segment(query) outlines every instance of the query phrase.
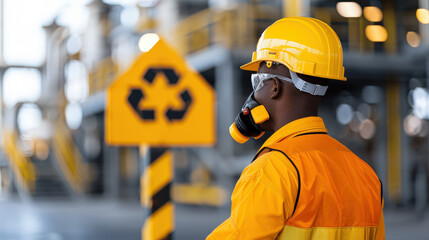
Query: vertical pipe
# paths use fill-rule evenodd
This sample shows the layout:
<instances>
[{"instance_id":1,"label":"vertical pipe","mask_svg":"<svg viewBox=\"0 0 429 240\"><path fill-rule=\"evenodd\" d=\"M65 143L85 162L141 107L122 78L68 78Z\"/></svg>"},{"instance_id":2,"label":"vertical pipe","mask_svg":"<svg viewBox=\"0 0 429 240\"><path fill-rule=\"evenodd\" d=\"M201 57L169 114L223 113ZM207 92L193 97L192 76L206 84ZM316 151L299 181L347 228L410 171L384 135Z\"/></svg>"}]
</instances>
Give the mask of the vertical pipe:
<instances>
[{"instance_id":1,"label":"vertical pipe","mask_svg":"<svg viewBox=\"0 0 429 240\"><path fill-rule=\"evenodd\" d=\"M234 70L235 67L232 60L229 54L226 59L216 66L215 71L215 78L217 97L218 100L216 109L217 108L219 112L217 115L218 128L217 129L217 136L223 140L218 142L218 148L221 152L227 156L232 156L234 153L234 143L227 130L237 114L237 110L240 107L236 104L240 104L238 98L239 98L237 92L239 90L238 85L239 80L237 75L237 71Z\"/></svg>"},{"instance_id":2,"label":"vertical pipe","mask_svg":"<svg viewBox=\"0 0 429 240\"><path fill-rule=\"evenodd\" d=\"M429 24L423 24L419 23L419 28L420 34L422 38L422 41L423 45L427 47L429 44ZM418 8L422 8L429 9L429 1L425 0L419 0L419 3ZM429 78L428 76L428 80L429 82Z\"/></svg>"},{"instance_id":3,"label":"vertical pipe","mask_svg":"<svg viewBox=\"0 0 429 240\"><path fill-rule=\"evenodd\" d=\"M400 89L400 85L397 79L394 78L388 81L386 88L387 112L387 178L387 187L389 199L394 203L398 203L401 199L402 195L401 172L402 162L401 153L402 155L401 142L401 106L400 102L401 98ZM384 24L388 33L388 38L384 45L385 51L390 54L396 54L397 50L396 19L394 5L391 1L383 1L384 10Z\"/></svg>"},{"instance_id":4,"label":"vertical pipe","mask_svg":"<svg viewBox=\"0 0 429 240\"><path fill-rule=\"evenodd\" d=\"M360 38L359 18L348 18L348 34L349 50L355 51L359 50L359 36Z\"/></svg>"},{"instance_id":5,"label":"vertical pipe","mask_svg":"<svg viewBox=\"0 0 429 240\"><path fill-rule=\"evenodd\" d=\"M366 37L365 34L365 27L366 27L368 22L363 18L361 18L363 17L359 18L359 31L360 39L359 37L360 52L365 52L373 53L374 51L374 43L369 41Z\"/></svg>"},{"instance_id":6,"label":"vertical pipe","mask_svg":"<svg viewBox=\"0 0 429 240\"><path fill-rule=\"evenodd\" d=\"M422 37L422 44L425 48L426 50L429 46L429 24L423 24L419 23L419 26L420 34ZM426 58L426 88L429 88L429 54ZM419 6L417 7L422 8L429 9L429 1L425 0L419 0ZM426 172L429 172L429 159L426 159L427 163L426 166L428 166L428 169L426 169Z\"/></svg>"},{"instance_id":7,"label":"vertical pipe","mask_svg":"<svg viewBox=\"0 0 429 240\"><path fill-rule=\"evenodd\" d=\"M119 198L120 183L119 166L119 148L107 145L108 144L104 143L102 153L104 161L102 166L103 170L103 180L104 196L111 199L115 199ZM107 139L104 135L102 139Z\"/></svg>"},{"instance_id":8,"label":"vertical pipe","mask_svg":"<svg viewBox=\"0 0 429 240\"><path fill-rule=\"evenodd\" d=\"M421 190L416 193L416 209L419 217L423 217L427 203L428 195L427 189L428 184L429 164L429 155L426 159L426 169L420 169L420 173L417 177L416 182L416 191ZM419 23L420 33L422 37L422 45L427 49L429 45L429 24L423 24ZM429 55L426 58L426 88L429 88ZM419 0L419 8L423 8L428 9L429 7L429 1L425 0ZM429 139L428 142L429 145Z\"/></svg>"},{"instance_id":9,"label":"vertical pipe","mask_svg":"<svg viewBox=\"0 0 429 240\"><path fill-rule=\"evenodd\" d=\"M331 13L330 13L328 8L322 7L316 7L318 8L314 8L314 17L318 19L323 21L324 22L329 25L331 25Z\"/></svg>"},{"instance_id":10,"label":"vertical pipe","mask_svg":"<svg viewBox=\"0 0 429 240\"><path fill-rule=\"evenodd\" d=\"M401 130L400 107L400 87L399 82L395 81L387 82L386 91L387 115L387 181L388 179L387 186L389 199L396 204L400 200L401 194Z\"/></svg>"},{"instance_id":11,"label":"vertical pipe","mask_svg":"<svg viewBox=\"0 0 429 240\"><path fill-rule=\"evenodd\" d=\"M384 14L384 25L388 33L388 37L384 45L385 49L386 52L392 54L396 54L397 50L397 40L396 21L395 10L393 5L394 4L389 1L383 1L384 9L385 9Z\"/></svg>"},{"instance_id":12,"label":"vertical pipe","mask_svg":"<svg viewBox=\"0 0 429 240\"><path fill-rule=\"evenodd\" d=\"M308 0L283 0L283 14L285 17L302 16L310 16L310 1Z\"/></svg>"}]
</instances>

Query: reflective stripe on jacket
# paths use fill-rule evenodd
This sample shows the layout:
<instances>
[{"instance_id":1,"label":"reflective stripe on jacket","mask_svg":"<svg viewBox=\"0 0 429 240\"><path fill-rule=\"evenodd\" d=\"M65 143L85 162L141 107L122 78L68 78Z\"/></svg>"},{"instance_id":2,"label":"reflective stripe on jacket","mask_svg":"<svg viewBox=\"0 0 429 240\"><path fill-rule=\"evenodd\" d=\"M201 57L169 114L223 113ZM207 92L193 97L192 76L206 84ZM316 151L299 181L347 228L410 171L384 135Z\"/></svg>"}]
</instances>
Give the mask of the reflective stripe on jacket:
<instances>
[{"instance_id":1,"label":"reflective stripe on jacket","mask_svg":"<svg viewBox=\"0 0 429 240\"><path fill-rule=\"evenodd\" d=\"M231 217L214 230L207 239L384 239L384 224L382 210L381 184L373 170L363 161L341 144L329 136L321 118L315 117L309 117L294 121L286 125L273 134L264 144L258 153L255 161L250 164L243 172L233 192L232 201Z\"/></svg>"}]
</instances>

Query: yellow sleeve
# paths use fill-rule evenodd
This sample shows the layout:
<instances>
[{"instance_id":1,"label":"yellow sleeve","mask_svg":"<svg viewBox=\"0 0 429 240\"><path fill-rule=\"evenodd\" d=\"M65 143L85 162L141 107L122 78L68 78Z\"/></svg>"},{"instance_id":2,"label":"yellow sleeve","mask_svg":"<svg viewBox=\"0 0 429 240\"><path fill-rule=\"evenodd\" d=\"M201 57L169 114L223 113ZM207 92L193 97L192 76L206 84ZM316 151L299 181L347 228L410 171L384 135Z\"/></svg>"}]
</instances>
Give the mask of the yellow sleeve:
<instances>
[{"instance_id":1,"label":"yellow sleeve","mask_svg":"<svg viewBox=\"0 0 429 240\"><path fill-rule=\"evenodd\" d=\"M376 240L385 240L385 230L384 217L383 210L384 204L384 200L383 200L381 213L380 216L379 224L377 230Z\"/></svg>"},{"instance_id":2,"label":"yellow sleeve","mask_svg":"<svg viewBox=\"0 0 429 240\"><path fill-rule=\"evenodd\" d=\"M231 215L228 219L215 229L207 238L207 240L220 240L275 239L279 233L283 230L286 221L292 214L298 189L298 178L296 170L293 166L284 156L277 152L270 152L263 155L256 160L245 169L236 185L231 198L232 202Z\"/></svg>"}]
</instances>

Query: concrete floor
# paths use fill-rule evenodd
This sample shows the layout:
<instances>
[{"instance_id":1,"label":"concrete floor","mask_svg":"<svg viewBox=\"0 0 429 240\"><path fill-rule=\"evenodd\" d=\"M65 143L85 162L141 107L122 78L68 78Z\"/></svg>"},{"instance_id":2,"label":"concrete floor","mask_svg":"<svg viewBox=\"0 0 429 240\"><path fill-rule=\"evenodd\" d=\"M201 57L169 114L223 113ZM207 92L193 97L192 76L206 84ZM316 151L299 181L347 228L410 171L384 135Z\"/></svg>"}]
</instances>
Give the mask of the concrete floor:
<instances>
[{"instance_id":1,"label":"concrete floor","mask_svg":"<svg viewBox=\"0 0 429 240\"><path fill-rule=\"evenodd\" d=\"M417 214L415 211L408 209L393 210L385 209L385 216L386 239L393 240L429 240L429 211L427 210L422 214Z\"/></svg>"},{"instance_id":2,"label":"concrete floor","mask_svg":"<svg viewBox=\"0 0 429 240\"><path fill-rule=\"evenodd\" d=\"M138 202L121 202L92 199L83 201L62 200L58 201L41 201L25 202L14 199L0 200L0 240L116 240L140 240L140 234L143 221L143 212ZM203 239L219 224L228 216L229 210L225 208L213 208L176 205L176 230L173 239L199 240ZM417 218L415 212L404 210L385 210L385 216L387 239L396 240L408 239L412 240L429 239L429 211L423 219Z\"/></svg>"},{"instance_id":3,"label":"concrete floor","mask_svg":"<svg viewBox=\"0 0 429 240\"><path fill-rule=\"evenodd\" d=\"M141 226L143 221L143 215L138 203L134 202L130 203L119 203L110 201L94 200L79 202L69 200L55 201L39 201L33 202L9 201L0 201L0 239L5 240L72 240L76 239L85 240L93 240L102 239L109 240L128 239L126 240L140 239Z\"/></svg>"}]
</instances>

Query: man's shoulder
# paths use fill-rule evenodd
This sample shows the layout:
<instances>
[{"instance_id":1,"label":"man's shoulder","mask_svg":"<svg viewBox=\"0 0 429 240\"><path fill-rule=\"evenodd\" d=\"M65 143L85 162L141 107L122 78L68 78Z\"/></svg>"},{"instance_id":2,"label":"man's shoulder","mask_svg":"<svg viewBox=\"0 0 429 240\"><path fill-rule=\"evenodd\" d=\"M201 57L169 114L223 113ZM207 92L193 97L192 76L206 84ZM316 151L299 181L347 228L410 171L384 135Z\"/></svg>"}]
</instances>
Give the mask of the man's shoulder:
<instances>
[{"instance_id":1,"label":"man's shoulder","mask_svg":"<svg viewBox=\"0 0 429 240\"><path fill-rule=\"evenodd\" d=\"M343 151L352 152L348 148L338 141L332 137L327 134L309 134L305 135L299 135L295 137L283 140L277 143L267 146L268 149L273 149L278 150L288 155L292 155L296 153L300 153L312 151Z\"/></svg>"},{"instance_id":2,"label":"man's shoulder","mask_svg":"<svg viewBox=\"0 0 429 240\"><path fill-rule=\"evenodd\" d=\"M293 162L293 163L299 170L301 166L311 162L306 160L311 159L322 159L326 163L332 163L338 167L339 162L349 166L352 163L358 168L365 172L371 172L371 175L376 176L376 175L372 168L362 159L340 142L326 134L321 134L319 135L314 135L302 136L279 142L268 147L269 148L277 150L282 153ZM337 161L341 159L343 161Z\"/></svg>"},{"instance_id":3,"label":"man's shoulder","mask_svg":"<svg viewBox=\"0 0 429 240\"><path fill-rule=\"evenodd\" d=\"M262 177L265 175L271 175L276 173L280 174L281 173L285 174L290 171L296 171L293 165L282 152L278 151L267 151L261 153L253 162L246 167L242 174L241 178L249 179L257 179Z\"/></svg>"}]
</instances>

